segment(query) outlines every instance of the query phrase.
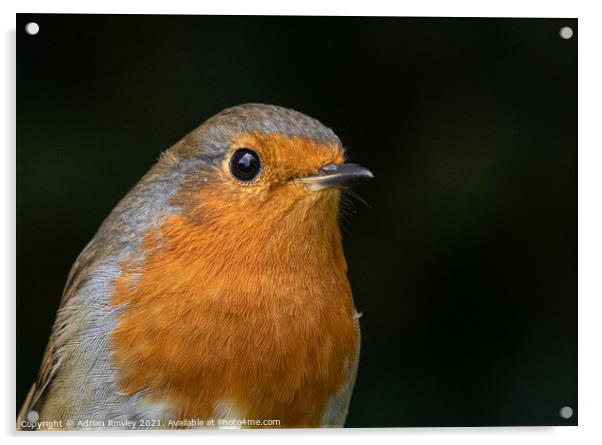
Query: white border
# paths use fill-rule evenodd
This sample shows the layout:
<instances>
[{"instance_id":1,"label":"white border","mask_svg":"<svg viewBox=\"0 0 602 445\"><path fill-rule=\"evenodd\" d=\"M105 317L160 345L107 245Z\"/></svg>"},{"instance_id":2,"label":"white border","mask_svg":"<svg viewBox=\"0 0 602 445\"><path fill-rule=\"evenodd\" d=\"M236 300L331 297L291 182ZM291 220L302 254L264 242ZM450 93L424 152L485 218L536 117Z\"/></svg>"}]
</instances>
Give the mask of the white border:
<instances>
[{"instance_id":1,"label":"white border","mask_svg":"<svg viewBox=\"0 0 602 445\"><path fill-rule=\"evenodd\" d=\"M361 444L373 439L388 443L408 442L413 443L485 444L530 443L562 444L569 443L602 443L602 416L601 403L602 375L600 346L602 319L602 268L598 259L602 252L602 213L601 209L602 145L601 139L602 123L600 84L602 80L600 32L602 25L595 1L543 1L509 0L497 2L452 0L442 1L387 2L378 0L362 1L343 1L307 0L290 3L282 1L235 1L221 0L213 2L166 0L160 1L126 2L122 0L86 1L67 0L41 1L4 1L0 5L3 43L2 54L3 67L0 71L3 105L0 109L0 134L4 142L0 160L2 186L0 228L3 243L0 272L4 286L3 364L0 368L3 398L0 408L3 432L9 439L29 442L36 439L51 442L82 441L82 434L39 434L26 436L14 434L15 293L15 12L77 13L214 14L359 15L509 17L579 17L579 253L579 427L535 428L474 428L390 429L319 431L312 430L191 432L171 433L133 433L149 443L161 443L172 438L197 443L207 440L232 442L237 440L249 443L283 442L305 444L309 441L339 441ZM105 443L108 434L98 434L84 439L93 443ZM127 434L109 433L109 441L126 441Z\"/></svg>"}]
</instances>

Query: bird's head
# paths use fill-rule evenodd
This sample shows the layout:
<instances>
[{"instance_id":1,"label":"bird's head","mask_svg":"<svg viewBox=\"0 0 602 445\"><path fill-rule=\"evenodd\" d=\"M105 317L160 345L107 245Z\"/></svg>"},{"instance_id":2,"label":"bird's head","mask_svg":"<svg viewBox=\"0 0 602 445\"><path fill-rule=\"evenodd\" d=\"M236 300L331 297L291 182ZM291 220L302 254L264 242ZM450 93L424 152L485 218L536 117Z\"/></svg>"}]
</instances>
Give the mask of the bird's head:
<instances>
[{"instance_id":1,"label":"bird's head","mask_svg":"<svg viewBox=\"0 0 602 445\"><path fill-rule=\"evenodd\" d=\"M339 138L328 128L316 120L293 110L267 105L249 104L226 109L207 121L177 144L163 156L163 162L176 164L179 171L180 187L174 201L192 221L211 226L217 231L238 231L242 240L245 234L260 239L273 235L280 227L289 229L289 234L308 227L336 221L340 190L372 177L370 170L355 164L345 163L345 153Z\"/></svg>"}]
</instances>

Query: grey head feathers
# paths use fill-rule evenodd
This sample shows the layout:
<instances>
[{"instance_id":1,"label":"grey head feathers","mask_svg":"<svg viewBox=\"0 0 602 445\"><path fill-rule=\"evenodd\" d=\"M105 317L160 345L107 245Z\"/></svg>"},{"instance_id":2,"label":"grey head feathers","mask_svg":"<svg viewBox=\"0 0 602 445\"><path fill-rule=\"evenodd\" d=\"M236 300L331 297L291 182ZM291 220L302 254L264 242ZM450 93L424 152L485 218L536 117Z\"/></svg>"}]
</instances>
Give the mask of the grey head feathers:
<instances>
[{"instance_id":1,"label":"grey head feathers","mask_svg":"<svg viewBox=\"0 0 602 445\"><path fill-rule=\"evenodd\" d=\"M215 115L191 132L165 154L179 160L190 157L200 158L210 165L218 165L229 150L229 144L232 136L240 134L257 132L267 134L279 134L290 137L298 137L315 141L319 143L342 145L336 134L330 129L317 120L294 110L278 106L272 105L249 103L228 108Z\"/></svg>"}]
</instances>

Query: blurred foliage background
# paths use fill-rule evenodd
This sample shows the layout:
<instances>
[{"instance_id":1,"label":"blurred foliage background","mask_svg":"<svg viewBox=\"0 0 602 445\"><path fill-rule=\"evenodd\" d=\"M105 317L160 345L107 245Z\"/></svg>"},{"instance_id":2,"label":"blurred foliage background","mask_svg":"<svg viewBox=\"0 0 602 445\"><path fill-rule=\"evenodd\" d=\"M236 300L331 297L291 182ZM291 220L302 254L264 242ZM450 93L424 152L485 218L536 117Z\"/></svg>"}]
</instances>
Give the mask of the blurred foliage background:
<instances>
[{"instance_id":1,"label":"blurred foliage background","mask_svg":"<svg viewBox=\"0 0 602 445\"><path fill-rule=\"evenodd\" d=\"M577 23L575 19L497 19L41 15L20 14L17 21L17 212L17 408L35 377L69 269L78 254L120 198L137 182L162 152L211 115L229 106L247 102L273 103L293 108L320 119L341 137L353 161L369 167L377 178L355 189L372 207L356 204L358 212L346 225L345 244L356 305L362 313L362 357L347 426L539 425L576 424L578 417L562 420L557 412L565 404L577 408ZM38 36L25 35L24 25L31 20L41 25ZM570 41L559 38L559 28L570 25L576 33Z\"/></svg>"}]
</instances>

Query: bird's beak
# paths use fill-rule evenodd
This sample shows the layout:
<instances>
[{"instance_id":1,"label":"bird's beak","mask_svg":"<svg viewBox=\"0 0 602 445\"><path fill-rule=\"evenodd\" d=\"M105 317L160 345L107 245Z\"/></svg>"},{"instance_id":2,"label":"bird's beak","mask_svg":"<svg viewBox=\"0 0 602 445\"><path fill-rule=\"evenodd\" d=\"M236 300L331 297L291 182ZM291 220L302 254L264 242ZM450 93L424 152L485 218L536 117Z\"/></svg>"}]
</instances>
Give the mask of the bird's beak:
<instances>
[{"instance_id":1,"label":"bird's beak","mask_svg":"<svg viewBox=\"0 0 602 445\"><path fill-rule=\"evenodd\" d=\"M321 167L318 175L299 178L295 178L295 182L306 185L310 191L314 191L326 188L335 187L344 188L352 186L374 177L370 170L357 164L348 163L340 164L330 163Z\"/></svg>"}]
</instances>

